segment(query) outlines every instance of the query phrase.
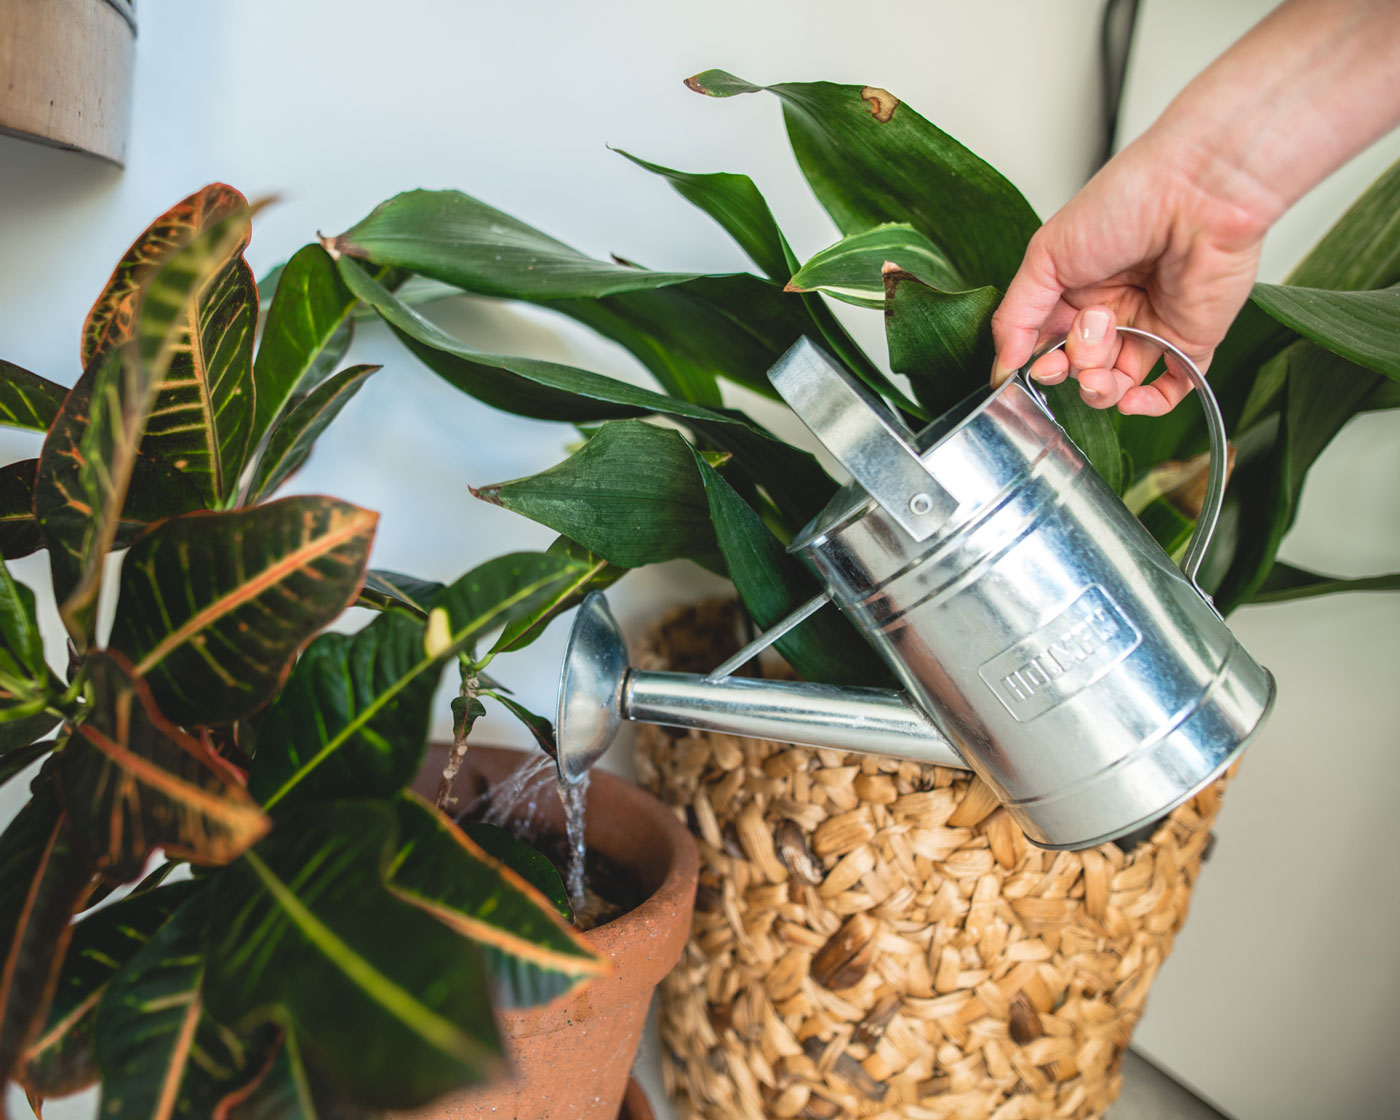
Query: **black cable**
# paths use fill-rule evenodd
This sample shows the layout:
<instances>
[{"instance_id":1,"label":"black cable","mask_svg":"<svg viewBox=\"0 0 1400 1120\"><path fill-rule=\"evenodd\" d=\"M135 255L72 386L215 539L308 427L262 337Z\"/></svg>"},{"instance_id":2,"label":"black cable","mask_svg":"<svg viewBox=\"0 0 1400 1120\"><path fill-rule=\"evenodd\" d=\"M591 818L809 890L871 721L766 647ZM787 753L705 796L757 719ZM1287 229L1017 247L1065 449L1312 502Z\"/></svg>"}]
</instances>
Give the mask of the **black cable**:
<instances>
[{"instance_id":1,"label":"black cable","mask_svg":"<svg viewBox=\"0 0 1400 1120\"><path fill-rule=\"evenodd\" d=\"M1140 0L1106 0L1101 21L1100 38L1100 59L1102 75L1100 143L1094 165L1095 171L1110 159L1115 149L1127 64L1136 27Z\"/></svg>"}]
</instances>

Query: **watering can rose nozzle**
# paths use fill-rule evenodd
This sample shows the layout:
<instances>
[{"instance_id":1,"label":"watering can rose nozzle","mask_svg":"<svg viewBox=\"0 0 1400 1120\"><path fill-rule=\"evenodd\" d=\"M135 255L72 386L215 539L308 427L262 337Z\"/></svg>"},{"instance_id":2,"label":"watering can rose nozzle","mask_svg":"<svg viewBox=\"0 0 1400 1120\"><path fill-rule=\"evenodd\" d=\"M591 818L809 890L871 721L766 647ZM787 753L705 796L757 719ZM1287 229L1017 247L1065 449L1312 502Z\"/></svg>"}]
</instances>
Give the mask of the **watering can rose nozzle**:
<instances>
[{"instance_id":1,"label":"watering can rose nozzle","mask_svg":"<svg viewBox=\"0 0 1400 1120\"><path fill-rule=\"evenodd\" d=\"M565 652L559 683L556 719L556 766L560 782L571 785L580 782L611 745L622 719L622 693L629 669L624 639L603 595L596 591L587 595L578 609Z\"/></svg>"}]
</instances>

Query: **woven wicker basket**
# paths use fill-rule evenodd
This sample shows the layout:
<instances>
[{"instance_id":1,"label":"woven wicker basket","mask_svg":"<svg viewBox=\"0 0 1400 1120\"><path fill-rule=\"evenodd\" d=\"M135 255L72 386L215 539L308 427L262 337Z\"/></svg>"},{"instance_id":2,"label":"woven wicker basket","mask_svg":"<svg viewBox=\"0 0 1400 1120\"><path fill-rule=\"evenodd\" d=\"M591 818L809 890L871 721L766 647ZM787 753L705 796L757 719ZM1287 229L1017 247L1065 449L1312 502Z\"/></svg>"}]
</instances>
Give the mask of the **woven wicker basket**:
<instances>
[{"instance_id":1,"label":"woven wicker basket","mask_svg":"<svg viewBox=\"0 0 1400 1120\"><path fill-rule=\"evenodd\" d=\"M1083 852L1050 853L1030 846L981 782L961 772L828 750L646 726L637 735L640 781L686 816L700 840L701 878L691 940L681 962L660 987L666 1085L682 1117L712 1120L851 1117L1021 1120L1101 1116L1119 1093L1121 1060L1152 983L1182 923L1228 775L1176 810L1154 835L1125 853L1114 843ZM643 668L706 672L736 647L738 610L734 603L708 603L674 612L651 631L636 661Z\"/></svg>"}]
</instances>

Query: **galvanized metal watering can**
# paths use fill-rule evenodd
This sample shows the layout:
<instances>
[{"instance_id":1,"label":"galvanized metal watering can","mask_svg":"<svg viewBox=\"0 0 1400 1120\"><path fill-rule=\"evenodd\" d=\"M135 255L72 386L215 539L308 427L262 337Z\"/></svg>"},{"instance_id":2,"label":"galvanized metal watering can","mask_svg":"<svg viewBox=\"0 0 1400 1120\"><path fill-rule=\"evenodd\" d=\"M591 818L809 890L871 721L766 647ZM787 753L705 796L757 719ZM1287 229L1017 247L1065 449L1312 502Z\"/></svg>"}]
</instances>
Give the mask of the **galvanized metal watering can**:
<instances>
[{"instance_id":1,"label":"galvanized metal watering can","mask_svg":"<svg viewBox=\"0 0 1400 1120\"><path fill-rule=\"evenodd\" d=\"M1157 820L1217 777L1254 737L1274 701L1274 680L1243 648L1194 581L1223 502L1226 438L1219 408L1203 375L1178 348L1142 330L1118 328L1162 345L1188 370L1209 422L1210 462L1206 500L1180 569L1145 530L1055 421L1039 392L1022 374L970 398L915 435L808 339L797 343L768 375L782 396L854 479L789 546L820 578L825 590L706 677L629 669L621 636L601 594L588 597L578 613L559 684L557 763L564 781L578 781L605 750L623 719L866 752L973 770L992 788L1030 840L1044 848L1077 849L1125 836ZM829 601L841 609L893 670L904 691L734 678L728 674Z\"/></svg>"}]
</instances>

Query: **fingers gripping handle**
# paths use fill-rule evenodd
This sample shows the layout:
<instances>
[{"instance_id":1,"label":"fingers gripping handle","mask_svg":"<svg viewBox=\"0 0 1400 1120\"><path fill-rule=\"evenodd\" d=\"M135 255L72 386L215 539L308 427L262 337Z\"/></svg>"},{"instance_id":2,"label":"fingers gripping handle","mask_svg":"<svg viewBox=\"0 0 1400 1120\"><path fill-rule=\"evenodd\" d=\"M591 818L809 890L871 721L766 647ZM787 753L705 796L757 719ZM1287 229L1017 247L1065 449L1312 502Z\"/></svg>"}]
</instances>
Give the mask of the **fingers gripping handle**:
<instances>
[{"instance_id":1,"label":"fingers gripping handle","mask_svg":"<svg viewBox=\"0 0 1400 1120\"><path fill-rule=\"evenodd\" d=\"M1196 585L1196 578L1220 516L1226 483L1227 437L1219 404L1202 371L1180 348L1157 335L1139 328L1119 326L1117 332L1146 340L1171 354L1181 365L1196 391L1206 417L1209 441L1209 465L1206 492L1193 534L1180 566L1183 573ZM1032 363L1042 355L1063 348L1067 339L1062 339L1036 355L1021 372L1028 386L1040 396L1027 374Z\"/></svg>"}]
</instances>

